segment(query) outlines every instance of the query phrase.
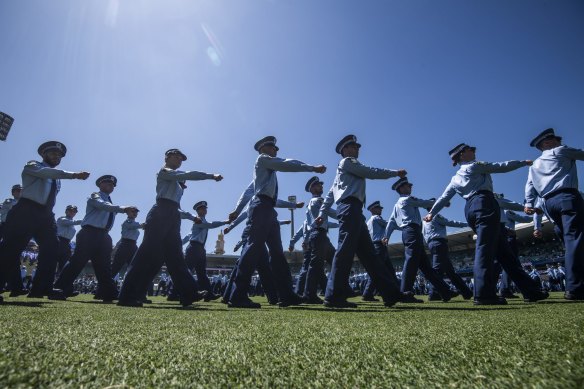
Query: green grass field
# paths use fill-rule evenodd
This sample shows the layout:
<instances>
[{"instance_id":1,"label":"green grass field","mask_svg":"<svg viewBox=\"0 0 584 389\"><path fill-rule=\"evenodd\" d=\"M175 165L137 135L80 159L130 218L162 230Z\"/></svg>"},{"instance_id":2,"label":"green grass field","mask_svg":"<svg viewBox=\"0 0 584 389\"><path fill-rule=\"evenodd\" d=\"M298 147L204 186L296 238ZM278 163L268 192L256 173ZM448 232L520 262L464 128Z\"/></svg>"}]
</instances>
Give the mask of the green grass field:
<instances>
[{"instance_id":1,"label":"green grass field","mask_svg":"<svg viewBox=\"0 0 584 389\"><path fill-rule=\"evenodd\" d=\"M473 307L471 303L458 298L448 303L402 304L390 309L383 308L381 303L360 303L357 310L334 311L314 306L293 307L282 309L265 305L261 310L229 309L219 302L201 303L190 309L181 309L159 297L144 308L127 308L95 302L87 296L80 296L65 302L20 298L7 300L0 307L0 387L216 387L463 387L535 387L584 388L584 303L564 301L558 292L548 300L533 305L515 301L504 307Z\"/></svg>"}]
</instances>

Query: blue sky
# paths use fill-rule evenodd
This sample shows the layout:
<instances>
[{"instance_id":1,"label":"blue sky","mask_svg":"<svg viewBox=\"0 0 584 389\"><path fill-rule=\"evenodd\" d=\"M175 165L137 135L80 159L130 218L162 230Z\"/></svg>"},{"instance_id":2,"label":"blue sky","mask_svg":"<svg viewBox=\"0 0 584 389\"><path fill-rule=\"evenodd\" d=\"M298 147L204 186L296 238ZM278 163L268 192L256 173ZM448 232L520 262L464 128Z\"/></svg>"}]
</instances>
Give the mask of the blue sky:
<instances>
[{"instance_id":1,"label":"blue sky","mask_svg":"<svg viewBox=\"0 0 584 389\"><path fill-rule=\"evenodd\" d=\"M339 158L333 149L340 137L353 132L363 145L360 160L370 166L407 169L417 197L439 197L454 172L446 152L461 141L477 146L478 159L490 161L537 158L537 151L529 147L530 139L545 128L554 126L567 144L581 149L584 141L584 4L580 1L291 1L243 0L239 1L55 0L0 0L0 110L16 118L7 142L0 142L0 197L9 197L11 185L19 182L23 164L37 157L38 144L53 139L64 142L69 150L60 168L93 173L87 181L64 181L55 208L58 217L67 204L77 204L83 217L87 195L96 190L93 180L103 174L115 174L120 181L112 197L116 204L137 204L143 221L155 198L155 174L161 166L165 149L179 147L189 156L182 168L224 174L223 182L191 182L181 202L185 210L203 198L209 202L208 220L224 220L252 176L255 140L267 135L276 135L282 156L329 167L323 178L327 189L332 181ZM521 202L527 168L494 177L496 191ZM381 200L386 219L397 197L389 181L368 181L367 201ZM280 194L309 199L303 188L311 173L279 173ZM443 215L463 220L463 199L457 198ZM240 236L241 228L226 236L228 253ZM121 214L111 234L115 242L119 238ZM210 233L207 250L213 250L215 232ZM290 230L282 227L286 247ZM191 229L188 221L182 227L184 235Z\"/></svg>"}]
</instances>

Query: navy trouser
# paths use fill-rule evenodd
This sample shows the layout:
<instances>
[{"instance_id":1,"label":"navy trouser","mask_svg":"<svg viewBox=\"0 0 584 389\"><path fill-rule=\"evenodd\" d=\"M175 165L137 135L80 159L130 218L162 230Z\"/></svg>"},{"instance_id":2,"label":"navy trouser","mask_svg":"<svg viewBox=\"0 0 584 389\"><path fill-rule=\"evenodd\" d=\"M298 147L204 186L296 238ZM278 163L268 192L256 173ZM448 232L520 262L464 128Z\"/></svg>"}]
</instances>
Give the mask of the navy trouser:
<instances>
[{"instance_id":1,"label":"navy trouser","mask_svg":"<svg viewBox=\"0 0 584 389\"><path fill-rule=\"evenodd\" d=\"M400 282L397 278L396 274L395 269L392 264L388 253L387 248L381 241L373 241L375 251L380 258L382 258L383 262L386 266L396 285L400 285ZM374 297L376 290L375 284L370 277L363 292L363 297Z\"/></svg>"},{"instance_id":2,"label":"navy trouser","mask_svg":"<svg viewBox=\"0 0 584 389\"><path fill-rule=\"evenodd\" d=\"M311 258L312 254L309 244L307 249L303 249L303 263L299 272L297 282L295 286L295 293L302 295L305 289L307 273Z\"/></svg>"},{"instance_id":3,"label":"navy trouser","mask_svg":"<svg viewBox=\"0 0 584 389\"><path fill-rule=\"evenodd\" d=\"M401 292L409 292L413 291L413 286L419 269L426 279L432 284L434 288L443 298L448 296L450 292L450 288L439 274L434 270L425 250L423 242L423 236L421 230L421 226L417 224L410 224L402 228L402 241L404 245L405 253L405 259L403 267L401 283Z\"/></svg>"},{"instance_id":4,"label":"navy trouser","mask_svg":"<svg viewBox=\"0 0 584 389\"><path fill-rule=\"evenodd\" d=\"M304 288L303 294L305 298L313 298L317 297L317 289L323 277L326 278L324 271L324 262L331 262L335 252L335 248L331 243L326 229L322 228L316 228L311 231L309 237L309 243L311 254L310 260L307 272L305 290Z\"/></svg>"},{"instance_id":5,"label":"navy trouser","mask_svg":"<svg viewBox=\"0 0 584 389\"><path fill-rule=\"evenodd\" d=\"M242 251L234 284L229 301L235 304L245 302L248 298L248 291L253 273L261 259L266 246L268 247L270 268L280 301L285 301L291 298L293 294L291 273L283 252L280 230L280 226L277 219L277 213L274 209L274 200L266 196L259 195L253 198L249 204L247 226L249 229L249 235L245 246Z\"/></svg>"},{"instance_id":6,"label":"navy trouser","mask_svg":"<svg viewBox=\"0 0 584 389\"><path fill-rule=\"evenodd\" d=\"M207 265L206 252L203 244L196 241L191 241L187 247L185 253L185 260L190 271L196 273L198 285L201 290L205 290L212 294L212 290L210 282L208 278L206 269Z\"/></svg>"},{"instance_id":7,"label":"navy trouser","mask_svg":"<svg viewBox=\"0 0 584 389\"><path fill-rule=\"evenodd\" d=\"M574 189L567 189L550 194L545 197L545 206L551 219L558 227L562 234L565 248L566 291L578 294L584 294L584 201L578 191Z\"/></svg>"},{"instance_id":8,"label":"navy trouser","mask_svg":"<svg viewBox=\"0 0 584 389\"><path fill-rule=\"evenodd\" d=\"M110 236L105 229L97 228L90 226L83 226L77 235L76 240L76 245L72 256L63 269L55 283L55 287L69 293L73 292L73 283L77 277L90 259L98 282L99 294L106 300L117 298L117 289L112 278L111 269L111 262L112 241Z\"/></svg>"},{"instance_id":9,"label":"navy trouser","mask_svg":"<svg viewBox=\"0 0 584 389\"><path fill-rule=\"evenodd\" d=\"M126 238L122 238L118 244L114 254L111 267L111 272L113 278L120 272L124 265L130 265L133 258L138 249L138 247L135 240Z\"/></svg>"},{"instance_id":10,"label":"navy trouser","mask_svg":"<svg viewBox=\"0 0 584 389\"><path fill-rule=\"evenodd\" d=\"M66 264L70 259L72 255L71 250L70 239L59 236L58 238L59 242L59 246L58 250L59 252L57 262L57 274L61 274L60 273Z\"/></svg>"},{"instance_id":11,"label":"navy trouser","mask_svg":"<svg viewBox=\"0 0 584 389\"><path fill-rule=\"evenodd\" d=\"M494 279L494 259L498 250L501 224L500 223L500 208L492 192L486 190L477 192L466 201L465 210L466 219L471 229L475 232L477 236L473 271L474 275L474 299L493 299L497 298L496 289L496 282Z\"/></svg>"},{"instance_id":12,"label":"navy trouser","mask_svg":"<svg viewBox=\"0 0 584 389\"><path fill-rule=\"evenodd\" d=\"M503 295L512 293L511 286L512 282L507 272L503 270L497 259L495 266L495 282L497 282L499 274L501 275L501 280L499 290L499 294ZM519 258L519 252L517 244L516 235L514 231L511 231L504 227L504 224L502 224L502 234L505 234L508 244L512 251L515 257Z\"/></svg>"},{"instance_id":13,"label":"navy trouser","mask_svg":"<svg viewBox=\"0 0 584 389\"><path fill-rule=\"evenodd\" d=\"M352 196L338 202L337 213L339 224L339 243L332 264L325 295L325 299L331 302L345 301L347 294L347 286L354 257L356 254L366 270L377 286L384 301L391 302L396 301L400 294L399 289L383 261L376 252L362 212L363 206L362 202Z\"/></svg>"},{"instance_id":14,"label":"navy trouser","mask_svg":"<svg viewBox=\"0 0 584 389\"><path fill-rule=\"evenodd\" d=\"M278 302L278 295L271 272L269 261L269 256L267 250L265 247L258 262L257 267L258 276L263 289L269 302L274 303ZM238 270L239 260L236 263L234 268L231 273L230 278L226 286L223 296L224 300L229 300Z\"/></svg>"},{"instance_id":15,"label":"navy trouser","mask_svg":"<svg viewBox=\"0 0 584 389\"><path fill-rule=\"evenodd\" d=\"M33 237L39 248L38 263L33 282L31 293L36 294L47 294L52 290L57 262L59 242L57 236L57 229L54 215L51 209L27 199L21 198L10 211L4 224L4 237L0 245L0 288L8 281L11 285L21 285L20 276L20 257L22 252Z\"/></svg>"},{"instance_id":16,"label":"navy trouser","mask_svg":"<svg viewBox=\"0 0 584 389\"><path fill-rule=\"evenodd\" d=\"M173 285L181 297L182 301L187 302L194 301L197 289L197 283L188 269L182 251L182 241L180 233L180 215L178 210L180 206L178 203L164 199L158 199L147 215L143 240L127 271L119 296L120 301L141 301L145 295L153 280L165 262L168 272L172 279Z\"/></svg>"},{"instance_id":17,"label":"navy trouser","mask_svg":"<svg viewBox=\"0 0 584 389\"><path fill-rule=\"evenodd\" d=\"M462 296L467 297L472 296L473 293L461 277L457 274L449 257L448 243L446 239L437 238L439 239L433 239L428 242L428 247L432 256L432 267L437 274L447 276ZM434 291L433 286L429 294L432 295Z\"/></svg>"}]
</instances>

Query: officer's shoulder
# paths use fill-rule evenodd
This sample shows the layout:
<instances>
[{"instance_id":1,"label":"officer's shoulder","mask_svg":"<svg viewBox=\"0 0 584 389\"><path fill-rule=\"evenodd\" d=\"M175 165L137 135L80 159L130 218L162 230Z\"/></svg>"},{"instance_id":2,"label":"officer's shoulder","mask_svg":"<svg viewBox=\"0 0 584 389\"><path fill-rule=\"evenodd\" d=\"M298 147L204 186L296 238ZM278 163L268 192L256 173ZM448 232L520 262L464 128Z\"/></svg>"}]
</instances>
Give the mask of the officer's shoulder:
<instances>
[{"instance_id":1,"label":"officer's shoulder","mask_svg":"<svg viewBox=\"0 0 584 389\"><path fill-rule=\"evenodd\" d=\"M28 161L25 166L28 167L37 167L41 165L41 162L33 160L29 161Z\"/></svg>"},{"instance_id":2,"label":"officer's shoulder","mask_svg":"<svg viewBox=\"0 0 584 389\"><path fill-rule=\"evenodd\" d=\"M100 192L95 192L91 194L90 197L92 199L100 199L101 197L99 193Z\"/></svg>"},{"instance_id":3,"label":"officer's shoulder","mask_svg":"<svg viewBox=\"0 0 584 389\"><path fill-rule=\"evenodd\" d=\"M352 157L346 157L342 159L339 164L340 166L344 166L346 164L359 164L359 162L356 158Z\"/></svg>"}]
</instances>

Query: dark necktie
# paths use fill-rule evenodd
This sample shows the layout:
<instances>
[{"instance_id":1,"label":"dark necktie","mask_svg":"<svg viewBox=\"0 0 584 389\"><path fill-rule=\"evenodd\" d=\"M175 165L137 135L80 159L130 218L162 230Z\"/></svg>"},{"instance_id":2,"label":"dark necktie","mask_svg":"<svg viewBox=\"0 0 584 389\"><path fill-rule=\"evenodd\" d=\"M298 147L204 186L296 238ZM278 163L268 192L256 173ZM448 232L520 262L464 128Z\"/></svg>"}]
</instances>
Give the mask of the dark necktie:
<instances>
[{"instance_id":1,"label":"dark necktie","mask_svg":"<svg viewBox=\"0 0 584 389\"><path fill-rule=\"evenodd\" d=\"M274 201L277 201L278 197L278 182L276 177L276 184L274 197ZM273 173L274 175L276 174L274 173Z\"/></svg>"},{"instance_id":2,"label":"dark necktie","mask_svg":"<svg viewBox=\"0 0 584 389\"><path fill-rule=\"evenodd\" d=\"M105 228L108 232L110 230L113 225L114 219L114 213L110 211L107 223ZM112 198L108 196L108 202L112 203L111 199Z\"/></svg>"},{"instance_id":3,"label":"dark necktie","mask_svg":"<svg viewBox=\"0 0 584 389\"><path fill-rule=\"evenodd\" d=\"M53 179L51 184L51 188L49 194L46 204L47 209L52 210L56 202L57 186L57 180Z\"/></svg>"}]
</instances>

